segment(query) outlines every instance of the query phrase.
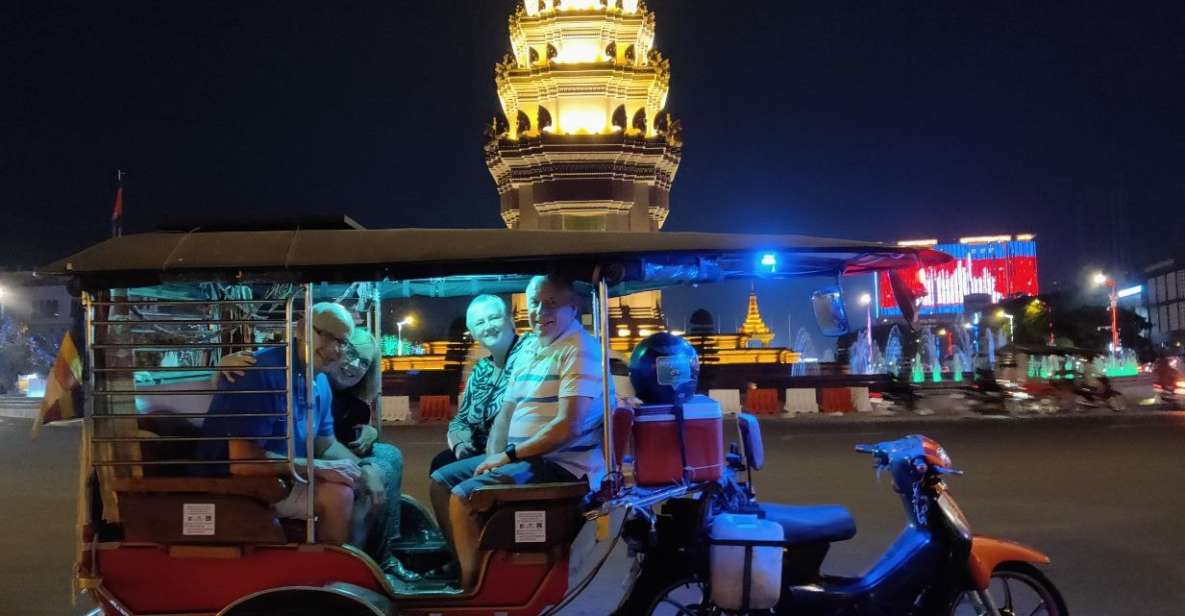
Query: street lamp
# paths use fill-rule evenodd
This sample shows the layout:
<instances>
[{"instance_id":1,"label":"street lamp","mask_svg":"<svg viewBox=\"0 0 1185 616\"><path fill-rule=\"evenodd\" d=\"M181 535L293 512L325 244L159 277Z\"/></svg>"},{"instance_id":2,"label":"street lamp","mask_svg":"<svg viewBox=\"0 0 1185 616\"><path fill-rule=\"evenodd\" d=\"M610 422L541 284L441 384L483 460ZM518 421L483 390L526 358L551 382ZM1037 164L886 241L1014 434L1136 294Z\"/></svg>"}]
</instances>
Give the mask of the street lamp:
<instances>
[{"instance_id":1,"label":"street lamp","mask_svg":"<svg viewBox=\"0 0 1185 616\"><path fill-rule=\"evenodd\" d=\"M403 353L403 344L402 331L404 326L414 326L415 322L414 316L408 315L403 319L396 323L397 327L398 340L397 355L402 357Z\"/></svg>"},{"instance_id":2,"label":"street lamp","mask_svg":"<svg viewBox=\"0 0 1185 616\"><path fill-rule=\"evenodd\" d=\"M1109 296L1111 319L1111 353L1117 353L1120 347L1119 334L1117 319L1117 313L1118 295L1116 281L1102 272L1096 272L1092 279L1095 286L1107 285L1109 288Z\"/></svg>"},{"instance_id":3,"label":"street lamp","mask_svg":"<svg viewBox=\"0 0 1185 616\"><path fill-rule=\"evenodd\" d=\"M1014 316L1001 309L996 312L995 316L999 319L1007 319L1009 323L1009 343L1014 342Z\"/></svg>"}]
</instances>

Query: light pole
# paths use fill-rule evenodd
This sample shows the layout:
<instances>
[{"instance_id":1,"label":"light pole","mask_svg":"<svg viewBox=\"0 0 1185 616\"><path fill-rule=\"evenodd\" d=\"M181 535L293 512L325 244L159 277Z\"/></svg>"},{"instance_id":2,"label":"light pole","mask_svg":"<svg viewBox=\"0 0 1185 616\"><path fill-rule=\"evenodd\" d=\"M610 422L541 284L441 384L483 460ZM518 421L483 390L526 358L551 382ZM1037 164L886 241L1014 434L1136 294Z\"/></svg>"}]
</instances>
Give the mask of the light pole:
<instances>
[{"instance_id":1,"label":"light pole","mask_svg":"<svg viewBox=\"0 0 1185 616\"><path fill-rule=\"evenodd\" d=\"M1007 319L1009 323L1009 343L1014 342L1014 315L1008 313L1001 309L996 312L997 319Z\"/></svg>"},{"instance_id":2,"label":"light pole","mask_svg":"<svg viewBox=\"0 0 1185 616\"><path fill-rule=\"evenodd\" d=\"M1111 351L1113 354L1119 352L1120 346L1119 333L1117 319L1117 314L1118 294L1116 281L1102 272L1099 272L1094 275L1093 280L1095 286L1103 285L1107 285L1109 289L1109 296L1111 323Z\"/></svg>"},{"instance_id":3,"label":"light pole","mask_svg":"<svg viewBox=\"0 0 1185 616\"><path fill-rule=\"evenodd\" d=\"M872 299L869 293L865 293L860 296L859 301L860 305L866 307L866 325L868 340L868 359L870 368L874 357L873 352L873 339L871 313L871 307Z\"/></svg>"},{"instance_id":4,"label":"light pole","mask_svg":"<svg viewBox=\"0 0 1185 616\"><path fill-rule=\"evenodd\" d=\"M4 317L5 310L5 306L4 302L7 290L4 286L0 286L0 321L3 321Z\"/></svg>"},{"instance_id":5,"label":"light pole","mask_svg":"<svg viewBox=\"0 0 1185 616\"><path fill-rule=\"evenodd\" d=\"M398 341L397 356L403 356L403 345L402 330L404 326L412 326L415 324L415 320L412 315L408 315L403 319L396 323L397 327Z\"/></svg>"}]
</instances>

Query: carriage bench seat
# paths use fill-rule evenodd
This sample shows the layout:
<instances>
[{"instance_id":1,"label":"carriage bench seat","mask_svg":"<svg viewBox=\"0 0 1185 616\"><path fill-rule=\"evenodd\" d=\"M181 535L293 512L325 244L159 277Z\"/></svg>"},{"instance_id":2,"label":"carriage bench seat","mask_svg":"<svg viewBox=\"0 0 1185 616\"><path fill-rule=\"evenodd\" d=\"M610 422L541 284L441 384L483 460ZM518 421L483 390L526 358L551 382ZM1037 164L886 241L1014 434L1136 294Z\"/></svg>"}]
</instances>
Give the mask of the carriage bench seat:
<instances>
[{"instance_id":1,"label":"carriage bench seat","mask_svg":"<svg viewBox=\"0 0 1185 616\"><path fill-rule=\"evenodd\" d=\"M483 550L498 550L510 552L549 552L556 549L567 549L585 523L581 512L584 498L589 492L587 481L503 486L489 486L476 489L470 496L470 504L474 511L483 514L484 520L479 546Z\"/></svg>"},{"instance_id":2,"label":"carriage bench seat","mask_svg":"<svg viewBox=\"0 0 1185 616\"><path fill-rule=\"evenodd\" d=\"M581 482L563 482L479 487L472 492L469 499L470 507L476 512L486 512L498 504L534 501L555 501L583 499L589 492L588 482Z\"/></svg>"},{"instance_id":3,"label":"carriage bench seat","mask_svg":"<svg viewBox=\"0 0 1185 616\"><path fill-rule=\"evenodd\" d=\"M288 541L270 506L287 496L288 488L280 477L153 477L149 478L116 478L112 485L117 496L124 541L169 544L282 544ZM194 524L192 518L194 511L213 512L209 525Z\"/></svg>"},{"instance_id":4,"label":"carriage bench seat","mask_svg":"<svg viewBox=\"0 0 1185 616\"><path fill-rule=\"evenodd\" d=\"M114 491L118 493L143 494L183 493L198 494L230 495L248 497L269 505L278 502L287 496L289 489L284 480L277 476L237 476L233 477L157 477L135 478L114 478L113 483Z\"/></svg>"}]
</instances>

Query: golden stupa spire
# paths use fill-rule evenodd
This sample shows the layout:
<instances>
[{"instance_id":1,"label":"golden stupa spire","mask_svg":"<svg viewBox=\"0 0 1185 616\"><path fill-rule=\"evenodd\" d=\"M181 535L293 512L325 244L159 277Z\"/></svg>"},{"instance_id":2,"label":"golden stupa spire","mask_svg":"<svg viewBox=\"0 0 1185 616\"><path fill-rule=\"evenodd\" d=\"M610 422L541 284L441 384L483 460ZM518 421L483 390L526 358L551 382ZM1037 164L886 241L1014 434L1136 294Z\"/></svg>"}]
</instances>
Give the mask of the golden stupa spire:
<instances>
[{"instance_id":1,"label":"golden stupa spire","mask_svg":"<svg viewBox=\"0 0 1185 616\"><path fill-rule=\"evenodd\" d=\"M760 341L765 346L770 345L774 337L774 333L765 323L760 313L757 297L755 289L751 289L746 317L740 329L740 334L748 339Z\"/></svg>"}]
</instances>

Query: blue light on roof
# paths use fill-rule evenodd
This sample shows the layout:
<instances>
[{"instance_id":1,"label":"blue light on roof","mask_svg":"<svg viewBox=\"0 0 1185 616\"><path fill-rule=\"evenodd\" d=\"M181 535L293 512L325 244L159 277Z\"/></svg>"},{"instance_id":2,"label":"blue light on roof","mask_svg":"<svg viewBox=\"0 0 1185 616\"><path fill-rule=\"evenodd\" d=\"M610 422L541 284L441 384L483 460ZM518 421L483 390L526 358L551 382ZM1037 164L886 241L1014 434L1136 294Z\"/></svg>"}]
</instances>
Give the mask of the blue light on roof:
<instances>
[{"instance_id":1,"label":"blue light on roof","mask_svg":"<svg viewBox=\"0 0 1185 616\"><path fill-rule=\"evenodd\" d=\"M776 270L777 264L777 258L775 254L771 253L765 253L762 257L760 262L762 266L769 267L771 272Z\"/></svg>"}]
</instances>

